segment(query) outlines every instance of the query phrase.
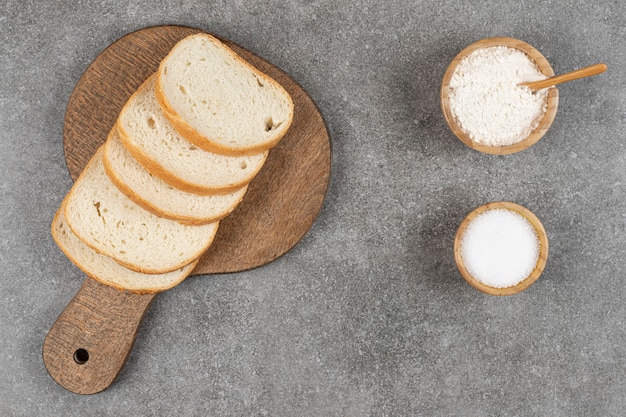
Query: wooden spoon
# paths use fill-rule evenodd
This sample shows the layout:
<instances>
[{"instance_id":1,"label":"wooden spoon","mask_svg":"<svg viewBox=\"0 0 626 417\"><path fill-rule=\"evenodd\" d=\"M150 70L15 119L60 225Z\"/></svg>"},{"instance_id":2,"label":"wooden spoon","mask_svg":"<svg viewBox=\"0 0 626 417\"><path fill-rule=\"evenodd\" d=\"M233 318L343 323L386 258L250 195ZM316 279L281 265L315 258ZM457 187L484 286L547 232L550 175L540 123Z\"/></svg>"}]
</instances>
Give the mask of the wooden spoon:
<instances>
[{"instance_id":1,"label":"wooden spoon","mask_svg":"<svg viewBox=\"0 0 626 417\"><path fill-rule=\"evenodd\" d=\"M323 119L314 103L296 82L275 66L229 41L224 42L253 65L279 82L291 95L294 102L294 120L288 133L270 153L263 168L249 186L246 196L234 212L221 222L217 235L211 247L201 258L193 275L242 271L264 265L284 254L304 236L320 212L329 182L331 161L330 139ZM109 387L123 367L132 348L139 325L156 294L138 294L111 288L88 277L78 292L52 326L43 344L43 359L50 376L64 388L79 394L97 393ZM142 82L157 70L159 62L179 40L201 30L182 26L158 26L140 30L125 36L106 48L92 63L78 82L69 100L64 123L64 144L66 161L72 178L76 179L98 147L104 142L123 105Z\"/></svg>"},{"instance_id":2,"label":"wooden spoon","mask_svg":"<svg viewBox=\"0 0 626 417\"><path fill-rule=\"evenodd\" d=\"M536 128L524 139L514 144L502 146L494 146L486 145L473 141L470 135L466 133L452 114L450 106L450 91L449 84L458 65L467 56L480 49L498 46L503 46L520 50L530 57L537 65L541 73L548 77L554 77L554 72L549 62L538 50L531 45L518 39L507 37L494 37L480 40L469 45L456 55L446 71L441 85L440 96L442 110L446 121L453 133L465 144L471 148L484 153L500 155L511 154L525 150L540 140L547 132L554 120L558 109L559 93L558 88L550 89L547 94L547 110Z\"/></svg>"},{"instance_id":3,"label":"wooden spoon","mask_svg":"<svg viewBox=\"0 0 626 417\"><path fill-rule=\"evenodd\" d=\"M595 75L605 72L607 68L606 64L602 63L596 64L563 74L538 81L520 83L519 86L525 86L533 90L538 90L573 80Z\"/></svg>"}]
</instances>

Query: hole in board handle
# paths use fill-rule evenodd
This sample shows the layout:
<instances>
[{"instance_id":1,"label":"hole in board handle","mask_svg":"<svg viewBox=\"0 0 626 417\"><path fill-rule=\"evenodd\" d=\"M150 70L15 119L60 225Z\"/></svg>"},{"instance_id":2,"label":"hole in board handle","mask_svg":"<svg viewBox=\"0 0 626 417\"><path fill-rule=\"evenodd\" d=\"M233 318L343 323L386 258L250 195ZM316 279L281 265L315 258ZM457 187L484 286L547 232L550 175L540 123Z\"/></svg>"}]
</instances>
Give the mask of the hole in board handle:
<instances>
[{"instance_id":1,"label":"hole in board handle","mask_svg":"<svg viewBox=\"0 0 626 417\"><path fill-rule=\"evenodd\" d=\"M88 351L82 348L80 348L75 351L73 356L74 360L77 364L82 365L86 363L89 359L89 355Z\"/></svg>"}]
</instances>

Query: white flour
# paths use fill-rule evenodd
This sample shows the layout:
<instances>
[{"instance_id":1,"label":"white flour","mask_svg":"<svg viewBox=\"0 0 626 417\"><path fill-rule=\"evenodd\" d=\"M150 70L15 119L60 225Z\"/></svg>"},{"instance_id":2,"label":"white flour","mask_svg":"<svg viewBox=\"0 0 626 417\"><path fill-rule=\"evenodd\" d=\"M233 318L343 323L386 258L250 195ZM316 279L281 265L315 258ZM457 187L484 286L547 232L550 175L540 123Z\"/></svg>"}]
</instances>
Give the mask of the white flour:
<instances>
[{"instance_id":1,"label":"white flour","mask_svg":"<svg viewBox=\"0 0 626 417\"><path fill-rule=\"evenodd\" d=\"M537 127L547 108L547 89L533 93L529 88L517 86L520 82L541 80L546 78L539 70L535 63L522 51L504 46L496 46L477 50L460 61L451 79L449 87L450 107L452 114L462 128L474 141L484 145L497 146L511 145L524 139Z\"/></svg>"}]
</instances>

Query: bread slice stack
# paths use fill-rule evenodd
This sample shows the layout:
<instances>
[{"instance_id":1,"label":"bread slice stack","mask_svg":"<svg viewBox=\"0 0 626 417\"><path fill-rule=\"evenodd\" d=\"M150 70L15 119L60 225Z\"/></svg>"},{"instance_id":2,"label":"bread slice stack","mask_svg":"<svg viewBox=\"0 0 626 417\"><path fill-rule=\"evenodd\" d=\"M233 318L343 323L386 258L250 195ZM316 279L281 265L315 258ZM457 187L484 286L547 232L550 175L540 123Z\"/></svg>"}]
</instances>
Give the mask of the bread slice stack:
<instances>
[{"instance_id":1,"label":"bread slice stack","mask_svg":"<svg viewBox=\"0 0 626 417\"><path fill-rule=\"evenodd\" d=\"M109 286L138 293L149 293L163 291L176 285L192 272L202 254L209 248L217 231L219 221L232 212L243 199L249 184L263 166L269 151L285 134L291 125L294 107L290 96L278 83L249 64L217 39L207 34L196 34L181 40L162 61L157 72L146 80L126 103L106 141L94 155L63 201L52 222L52 235L61 250L87 275Z\"/></svg>"}]
</instances>

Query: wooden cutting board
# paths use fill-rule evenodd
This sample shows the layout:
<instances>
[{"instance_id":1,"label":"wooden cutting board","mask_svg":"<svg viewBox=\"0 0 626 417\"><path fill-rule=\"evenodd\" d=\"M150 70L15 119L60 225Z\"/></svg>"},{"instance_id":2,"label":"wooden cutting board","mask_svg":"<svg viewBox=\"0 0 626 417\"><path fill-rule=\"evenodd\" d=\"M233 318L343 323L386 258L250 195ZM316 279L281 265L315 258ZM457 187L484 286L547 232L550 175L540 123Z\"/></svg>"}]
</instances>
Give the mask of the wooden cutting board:
<instances>
[{"instance_id":1,"label":"wooden cutting board","mask_svg":"<svg viewBox=\"0 0 626 417\"><path fill-rule=\"evenodd\" d=\"M213 244L202 257L192 275L199 275L241 271L264 265L287 252L305 235L320 212L329 183L331 164L331 146L327 129L319 110L301 87L286 74L268 62L231 42L222 40L231 48L250 63L276 80L290 93L294 102L294 120L288 133L271 151L263 168L250 185L243 201L233 213L222 221ZM43 359L51 377L68 390L82 394L92 394L106 389L120 372L132 348L138 327L156 294L136 294L107 287L87 277L82 287L53 325L44 342ZM201 30L183 26L156 26L136 31L121 38L104 50L88 68L78 82L69 100L64 122L64 151L70 175L75 180L100 145L104 143L124 104L141 83L157 70L159 63L179 40Z\"/></svg>"}]
</instances>

